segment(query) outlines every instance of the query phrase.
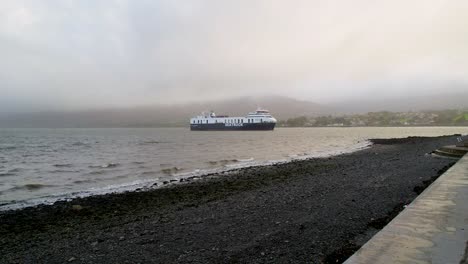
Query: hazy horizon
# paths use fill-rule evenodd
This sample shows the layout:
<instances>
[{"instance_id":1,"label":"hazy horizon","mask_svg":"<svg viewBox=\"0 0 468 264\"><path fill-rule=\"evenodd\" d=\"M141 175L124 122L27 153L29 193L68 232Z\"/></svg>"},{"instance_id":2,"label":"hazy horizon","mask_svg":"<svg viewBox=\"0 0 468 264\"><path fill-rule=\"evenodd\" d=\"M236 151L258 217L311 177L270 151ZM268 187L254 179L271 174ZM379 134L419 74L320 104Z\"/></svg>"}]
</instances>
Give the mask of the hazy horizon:
<instances>
[{"instance_id":1,"label":"hazy horizon","mask_svg":"<svg viewBox=\"0 0 468 264\"><path fill-rule=\"evenodd\" d=\"M46 1L20 0L0 2L0 112L57 111L120 108L228 99L249 96L285 96L326 105L344 101L412 97L462 92L468 90L468 16L468 1L402 1L380 2L361 0L351 2L337 1L296 1L292 4L284 1L237 1L233 2L203 1L184 3L169 1Z\"/></svg>"}]
</instances>

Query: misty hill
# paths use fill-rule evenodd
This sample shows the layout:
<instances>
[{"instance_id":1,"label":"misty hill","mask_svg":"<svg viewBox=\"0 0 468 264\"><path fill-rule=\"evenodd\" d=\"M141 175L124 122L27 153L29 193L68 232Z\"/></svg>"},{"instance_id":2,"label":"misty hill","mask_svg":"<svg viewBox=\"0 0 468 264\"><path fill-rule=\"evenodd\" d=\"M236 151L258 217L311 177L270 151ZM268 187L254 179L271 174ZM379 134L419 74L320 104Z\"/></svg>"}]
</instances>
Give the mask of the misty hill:
<instances>
[{"instance_id":1,"label":"misty hill","mask_svg":"<svg viewBox=\"0 0 468 264\"><path fill-rule=\"evenodd\" d=\"M199 114L203 111L208 111L212 110L219 114L227 114L233 116L237 115L243 116L259 107L268 108L277 119L285 119L303 115L312 116L324 115L332 113L331 108L311 102L298 100L286 97L275 96L258 98L248 97L239 98L228 100L185 104L173 105L139 107L123 109L94 110L70 112L50 112L28 113L0 115L0 127L146 127L169 126L183 126L187 124L189 118Z\"/></svg>"},{"instance_id":2,"label":"misty hill","mask_svg":"<svg viewBox=\"0 0 468 264\"><path fill-rule=\"evenodd\" d=\"M279 121L301 116L315 117L320 116L387 111L398 112L431 110L460 109L468 107L468 93L452 94L388 99L382 98L376 98L371 100L349 101L326 105L281 96L259 97L243 97L235 99L171 105L159 105L142 107L66 112L51 112L0 114L0 127L143 127L186 126L189 118L199 114L203 111L214 110L218 115L225 114L232 116L243 116L259 107L267 108Z\"/></svg>"},{"instance_id":3,"label":"misty hill","mask_svg":"<svg viewBox=\"0 0 468 264\"><path fill-rule=\"evenodd\" d=\"M255 110L259 107L267 109L278 119L284 119L302 115L315 116L334 113L332 109L333 108L308 101L304 101L286 97L278 96L272 96L268 97L261 97L257 98L251 97L244 97L233 100L230 100L218 102L210 102L198 104L186 105L187 109L192 109L192 114L196 114L200 113L200 109L206 111L212 110L219 114L224 114L243 116L250 112Z\"/></svg>"},{"instance_id":4,"label":"misty hill","mask_svg":"<svg viewBox=\"0 0 468 264\"><path fill-rule=\"evenodd\" d=\"M278 124L279 126L294 127L312 127L335 126L396 126L400 127L405 126L468 126L468 108L466 109L440 110L436 110L417 112L391 112L387 111L375 112L371 112L364 114L338 115L332 116L308 117L304 116L282 120Z\"/></svg>"},{"instance_id":5,"label":"misty hill","mask_svg":"<svg viewBox=\"0 0 468 264\"><path fill-rule=\"evenodd\" d=\"M360 113L384 111L393 111L397 112L412 111L437 110L454 109L459 109L468 107L468 92L466 93L438 94L439 95L423 95L415 97L387 98L382 98L376 97L372 99L358 100L348 101L327 105L341 113Z\"/></svg>"}]
</instances>

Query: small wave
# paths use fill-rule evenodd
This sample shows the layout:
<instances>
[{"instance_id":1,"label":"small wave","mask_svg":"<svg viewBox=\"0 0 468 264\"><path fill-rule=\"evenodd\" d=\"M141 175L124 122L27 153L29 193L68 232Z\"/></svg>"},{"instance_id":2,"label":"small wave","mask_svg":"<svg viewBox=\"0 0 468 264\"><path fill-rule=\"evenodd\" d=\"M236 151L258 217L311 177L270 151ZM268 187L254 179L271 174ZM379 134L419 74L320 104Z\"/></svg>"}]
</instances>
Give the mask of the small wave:
<instances>
[{"instance_id":1,"label":"small wave","mask_svg":"<svg viewBox=\"0 0 468 264\"><path fill-rule=\"evenodd\" d=\"M164 143L164 142L152 140L148 140L150 141L144 141L139 143L140 145L144 145L157 144Z\"/></svg>"},{"instance_id":2,"label":"small wave","mask_svg":"<svg viewBox=\"0 0 468 264\"><path fill-rule=\"evenodd\" d=\"M230 160L222 160L221 159L220 164L224 164L222 165L230 163L238 162L238 160L234 159Z\"/></svg>"},{"instance_id":3,"label":"small wave","mask_svg":"<svg viewBox=\"0 0 468 264\"><path fill-rule=\"evenodd\" d=\"M140 165L146 163L142 161L134 161L131 163Z\"/></svg>"},{"instance_id":4,"label":"small wave","mask_svg":"<svg viewBox=\"0 0 468 264\"><path fill-rule=\"evenodd\" d=\"M40 184L25 184L24 187L25 188L28 190L37 190L45 187L49 187L51 186Z\"/></svg>"},{"instance_id":5,"label":"small wave","mask_svg":"<svg viewBox=\"0 0 468 264\"><path fill-rule=\"evenodd\" d=\"M6 172L6 174L11 174L16 175L17 173L22 171L22 169L20 168L13 168L15 169L11 169Z\"/></svg>"},{"instance_id":6,"label":"small wave","mask_svg":"<svg viewBox=\"0 0 468 264\"><path fill-rule=\"evenodd\" d=\"M103 164L102 168L109 168L116 167L120 165L119 163L109 163L104 165Z\"/></svg>"},{"instance_id":7,"label":"small wave","mask_svg":"<svg viewBox=\"0 0 468 264\"><path fill-rule=\"evenodd\" d=\"M17 174L6 172L4 173L0 173L0 177L14 176Z\"/></svg>"},{"instance_id":8,"label":"small wave","mask_svg":"<svg viewBox=\"0 0 468 264\"><path fill-rule=\"evenodd\" d=\"M35 183L31 183L29 184L25 184L20 186L16 186L12 188L11 188L7 191L25 190L31 191L35 191L46 187L50 187L53 185L47 185Z\"/></svg>"},{"instance_id":9,"label":"small wave","mask_svg":"<svg viewBox=\"0 0 468 264\"><path fill-rule=\"evenodd\" d=\"M55 164L52 166L60 168L65 167L71 167L74 165L70 164Z\"/></svg>"},{"instance_id":10,"label":"small wave","mask_svg":"<svg viewBox=\"0 0 468 264\"><path fill-rule=\"evenodd\" d=\"M88 146L88 144L83 142L76 142L71 144L73 146Z\"/></svg>"},{"instance_id":11,"label":"small wave","mask_svg":"<svg viewBox=\"0 0 468 264\"><path fill-rule=\"evenodd\" d=\"M116 179L124 179L129 177L129 175L125 174L121 175L118 175L108 179L106 179L104 180L112 181Z\"/></svg>"},{"instance_id":12,"label":"small wave","mask_svg":"<svg viewBox=\"0 0 468 264\"><path fill-rule=\"evenodd\" d=\"M101 170L99 171L93 171L88 174L92 175L100 175L105 173L106 172Z\"/></svg>"},{"instance_id":13,"label":"small wave","mask_svg":"<svg viewBox=\"0 0 468 264\"><path fill-rule=\"evenodd\" d=\"M152 175L157 173L154 171L145 171L140 174L142 175Z\"/></svg>"},{"instance_id":14,"label":"small wave","mask_svg":"<svg viewBox=\"0 0 468 264\"><path fill-rule=\"evenodd\" d=\"M241 162L249 162L254 161L254 159L252 156L251 158L245 159L236 159L236 161Z\"/></svg>"},{"instance_id":15,"label":"small wave","mask_svg":"<svg viewBox=\"0 0 468 264\"><path fill-rule=\"evenodd\" d=\"M43 148L48 148L51 146L47 145L34 145L30 146L30 147L42 149Z\"/></svg>"},{"instance_id":16,"label":"small wave","mask_svg":"<svg viewBox=\"0 0 468 264\"><path fill-rule=\"evenodd\" d=\"M86 179L88 180L76 180L72 182L75 184L90 183L96 182L93 180Z\"/></svg>"},{"instance_id":17,"label":"small wave","mask_svg":"<svg viewBox=\"0 0 468 264\"><path fill-rule=\"evenodd\" d=\"M112 168L116 167L120 165L119 163L106 163L108 164L98 165L90 165L89 168Z\"/></svg>"},{"instance_id":18,"label":"small wave","mask_svg":"<svg viewBox=\"0 0 468 264\"><path fill-rule=\"evenodd\" d=\"M26 153L22 154L22 157L26 158L31 157L36 157L43 156L43 154L39 152L35 153Z\"/></svg>"},{"instance_id":19,"label":"small wave","mask_svg":"<svg viewBox=\"0 0 468 264\"><path fill-rule=\"evenodd\" d=\"M17 146L0 146L0 150L12 150L17 149Z\"/></svg>"},{"instance_id":20,"label":"small wave","mask_svg":"<svg viewBox=\"0 0 468 264\"><path fill-rule=\"evenodd\" d=\"M231 163L239 162L239 160L235 159L222 159L224 160L212 161L208 161L207 164L212 165L225 165Z\"/></svg>"},{"instance_id":21,"label":"small wave","mask_svg":"<svg viewBox=\"0 0 468 264\"><path fill-rule=\"evenodd\" d=\"M162 173L166 174L171 175L175 173L177 173L177 172L182 170L182 168L176 167L172 167L170 168L166 168L161 170Z\"/></svg>"},{"instance_id":22,"label":"small wave","mask_svg":"<svg viewBox=\"0 0 468 264\"><path fill-rule=\"evenodd\" d=\"M51 173L70 173L79 172L79 170L68 170L62 169L59 169L55 170L49 172Z\"/></svg>"}]
</instances>

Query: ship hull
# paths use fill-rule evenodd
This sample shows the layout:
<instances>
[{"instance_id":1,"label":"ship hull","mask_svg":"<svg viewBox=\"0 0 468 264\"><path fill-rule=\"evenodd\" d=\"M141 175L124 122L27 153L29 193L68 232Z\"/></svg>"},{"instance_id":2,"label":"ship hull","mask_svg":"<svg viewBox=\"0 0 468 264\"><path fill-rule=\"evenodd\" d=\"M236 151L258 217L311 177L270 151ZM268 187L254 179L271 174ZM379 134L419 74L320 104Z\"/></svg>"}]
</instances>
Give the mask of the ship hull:
<instances>
[{"instance_id":1,"label":"ship hull","mask_svg":"<svg viewBox=\"0 0 468 264\"><path fill-rule=\"evenodd\" d=\"M276 124L277 123L253 123L233 124L218 123L214 124L191 124L190 129L193 131L227 131L225 130L232 131L237 131L268 130L273 130Z\"/></svg>"}]
</instances>

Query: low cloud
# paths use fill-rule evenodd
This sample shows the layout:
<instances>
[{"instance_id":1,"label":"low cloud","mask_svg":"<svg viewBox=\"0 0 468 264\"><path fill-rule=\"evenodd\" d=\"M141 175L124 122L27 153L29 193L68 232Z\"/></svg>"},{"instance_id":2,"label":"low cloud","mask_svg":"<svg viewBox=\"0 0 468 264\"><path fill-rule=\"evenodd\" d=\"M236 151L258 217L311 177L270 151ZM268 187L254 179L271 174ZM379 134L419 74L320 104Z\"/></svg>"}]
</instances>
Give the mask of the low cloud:
<instances>
[{"instance_id":1,"label":"low cloud","mask_svg":"<svg viewBox=\"0 0 468 264\"><path fill-rule=\"evenodd\" d=\"M349 98L380 96L401 96L466 90L468 63L468 1L380 1L360 0L351 2L341 1L204 1L188 2L166 1L18 1L0 2L0 111L45 110L98 108L193 101L250 95L284 95L321 102L345 100Z\"/></svg>"}]
</instances>

